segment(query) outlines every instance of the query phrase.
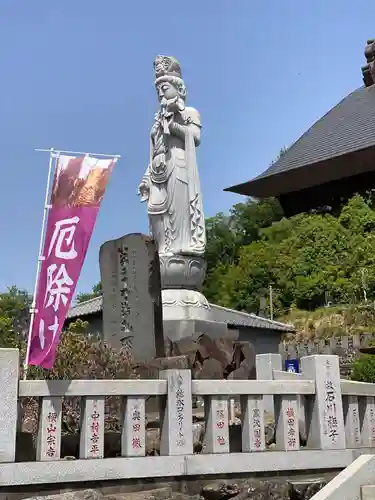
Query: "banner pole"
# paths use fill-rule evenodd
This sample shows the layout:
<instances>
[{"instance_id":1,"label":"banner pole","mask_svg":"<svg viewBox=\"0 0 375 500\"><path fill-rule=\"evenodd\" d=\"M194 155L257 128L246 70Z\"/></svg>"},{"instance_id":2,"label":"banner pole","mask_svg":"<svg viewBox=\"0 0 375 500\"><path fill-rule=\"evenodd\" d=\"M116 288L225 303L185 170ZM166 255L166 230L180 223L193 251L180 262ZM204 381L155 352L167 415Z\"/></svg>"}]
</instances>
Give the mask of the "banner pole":
<instances>
[{"instance_id":1,"label":"banner pole","mask_svg":"<svg viewBox=\"0 0 375 500\"><path fill-rule=\"evenodd\" d=\"M52 147L50 150L45 150L50 152L49 164L48 171L46 189L45 193L44 208L41 231L39 249L34 290L33 299L30 311L30 320L26 352L24 367L23 380L27 379L28 368L29 364L30 343L34 322L36 310L35 308L41 264L44 259L42 255L44 239L45 228L50 207L49 202L48 204L51 178L53 167L53 159L56 158L55 151Z\"/></svg>"},{"instance_id":2,"label":"banner pole","mask_svg":"<svg viewBox=\"0 0 375 500\"><path fill-rule=\"evenodd\" d=\"M70 154L83 155L93 157L100 157L117 158L121 158L121 155L115 154L95 153L91 153L76 151L64 150L54 149L54 152L58 154L62 153L65 154ZM35 149L35 151L42 152L47 152L52 150L50 149Z\"/></svg>"}]
</instances>

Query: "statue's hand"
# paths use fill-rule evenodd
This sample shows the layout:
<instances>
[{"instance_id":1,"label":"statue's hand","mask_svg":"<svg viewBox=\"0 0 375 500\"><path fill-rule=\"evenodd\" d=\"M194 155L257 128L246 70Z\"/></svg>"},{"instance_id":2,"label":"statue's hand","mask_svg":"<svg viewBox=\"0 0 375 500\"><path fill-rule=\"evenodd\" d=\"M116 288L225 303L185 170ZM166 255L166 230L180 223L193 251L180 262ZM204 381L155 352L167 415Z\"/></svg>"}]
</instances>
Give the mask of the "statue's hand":
<instances>
[{"instance_id":1,"label":"statue's hand","mask_svg":"<svg viewBox=\"0 0 375 500\"><path fill-rule=\"evenodd\" d=\"M167 123L168 124L168 128L169 128L173 125L174 121L174 117L175 118L173 113L169 113L166 117Z\"/></svg>"},{"instance_id":2,"label":"statue's hand","mask_svg":"<svg viewBox=\"0 0 375 500\"><path fill-rule=\"evenodd\" d=\"M138 189L138 196L140 197L140 201L143 202L147 201L149 198L149 192L150 192L148 183L146 181L142 181L139 186Z\"/></svg>"},{"instance_id":3,"label":"statue's hand","mask_svg":"<svg viewBox=\"0 0 375 500\"><path fill-rule=\"evenodd\" d=\"M179 108L178 107L178 96L175 97L166 101L166 111L170 113L171 112L173 113L178 112Z\"/></svg>"}]
</instances>

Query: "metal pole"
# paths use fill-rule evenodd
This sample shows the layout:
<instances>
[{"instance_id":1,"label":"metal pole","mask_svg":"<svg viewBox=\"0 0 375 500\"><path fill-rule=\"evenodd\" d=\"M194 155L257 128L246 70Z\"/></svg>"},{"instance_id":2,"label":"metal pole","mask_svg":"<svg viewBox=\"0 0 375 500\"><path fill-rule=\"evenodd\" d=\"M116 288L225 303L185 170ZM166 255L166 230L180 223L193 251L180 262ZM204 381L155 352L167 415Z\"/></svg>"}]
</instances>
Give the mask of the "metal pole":
<instances>
[{"instance_id":1,"label":"metal pole","mask_svg":"<svg viewBox=\"0 0 375 500\"><path fill-rule=\"evenodd\" d=\"M270 319L273 320L273 294L272 285L270 285L269 287L269 291L270 309Z\"/></svg>"},{"instance_id":2,"label":"metal pole","mask_svg":"<svg viewBox=\"0 0 375 500\"><path fill-rule=\"evenodd\" d=\"M29 363L30 345L31 336L36 312L35 305L36 307L36 300L41 264L45 257L41 255L43 250L44 234L50 205L48 204L50 187L51 176L53 168L53 159L59 157L55 150L52 148L44 151L50 152L49 166L48 171L46 189L45 193L44 208L41 231L39 249L35 281L33 299L30 311L31 314L28 334L28 338L24 368L23 379L27 380L27 375Z\"/></svg>"},{"instance_id":3,"label":"metal pole","mask_svg":"<svg viewBox=\"0 0 375 500\"><path fill-rule=\"evenodd\" d=\"M71 154L84 155L92 157L99 156L104 157L119 158L122 156L120 155L107 154L99 153L90 153L84 152L72 151L53 149L35 149L35 151L42 152L51 152L53 151L58 154L62 153Z\"/></svg>"},{"instance_id":4,"label":"metal pole","mask_svg":"<svg viewBox=\"0 0 375 500\"><path fill-rule=\"evenodd\" d=\"M367 303L367 286L365 274L365 270L363 267L361 270L361 277L363 293L365 303Z\"/></svg>"}]
</instances>

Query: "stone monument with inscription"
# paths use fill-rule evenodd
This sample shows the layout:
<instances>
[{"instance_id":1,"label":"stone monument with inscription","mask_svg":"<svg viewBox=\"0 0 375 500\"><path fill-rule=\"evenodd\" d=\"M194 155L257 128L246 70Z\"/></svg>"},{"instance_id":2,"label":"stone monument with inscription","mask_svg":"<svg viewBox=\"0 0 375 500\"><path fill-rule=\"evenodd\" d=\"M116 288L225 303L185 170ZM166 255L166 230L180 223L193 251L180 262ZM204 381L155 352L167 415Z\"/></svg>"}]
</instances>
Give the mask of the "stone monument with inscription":
<instances>
[{"instance_id":1,"label":"stone monument with inscription","mask_svg":"<svg viewBox=\"0 0 375 500\"><path fill-rule=\"evenodd\" d=\"M150 231L156 244L160 260L163 311L164 333L172 340L191 335L198 331L208 333L212 330L219 336L226 332L226 325L221 329L212 321L209 303L200 290L204 280L206 267L204 256L206 245L206 236L202 197L196 155L196 151L201 139L201 118L197 110L185 104L187 94L179 62L172 56L157 56L154 63L155 84L159 105L150 134L150 153L148 166L139 186L138 191L141 201L147 203Z\"/></svg>"},{"instance_id":2,"label":"stone monument with inscription","mask_svg":"<svg viewBox=\"0 0 375 500\"><path fill-rule=\"evenodd\" d=\"M103 326L104 338L115 348L126 348L134 360L144 360L164 356L164 349L160 278L158 256L154 242L150 237L140 234L129 234L118 239L105 242L100 249L100 268L103 293Z\"/></svg>"}]
</instances>

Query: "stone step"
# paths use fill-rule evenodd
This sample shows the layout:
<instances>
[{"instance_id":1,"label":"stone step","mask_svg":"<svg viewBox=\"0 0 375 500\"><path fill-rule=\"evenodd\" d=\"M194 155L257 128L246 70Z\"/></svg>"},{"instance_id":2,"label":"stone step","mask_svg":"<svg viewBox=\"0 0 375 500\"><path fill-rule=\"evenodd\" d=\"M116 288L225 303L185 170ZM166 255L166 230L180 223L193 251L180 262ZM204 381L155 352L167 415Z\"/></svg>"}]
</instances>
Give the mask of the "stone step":
<instances>
[{"instance_id":1,"label":"stone step","mask_svg":"<svg viewBox=\"0 0 375 500\"><path fill-rule=\"evenodd\" d=\"M361 487L361 500L375 500L375 485L366 485Z\"/></svg>"}]
</instances>

